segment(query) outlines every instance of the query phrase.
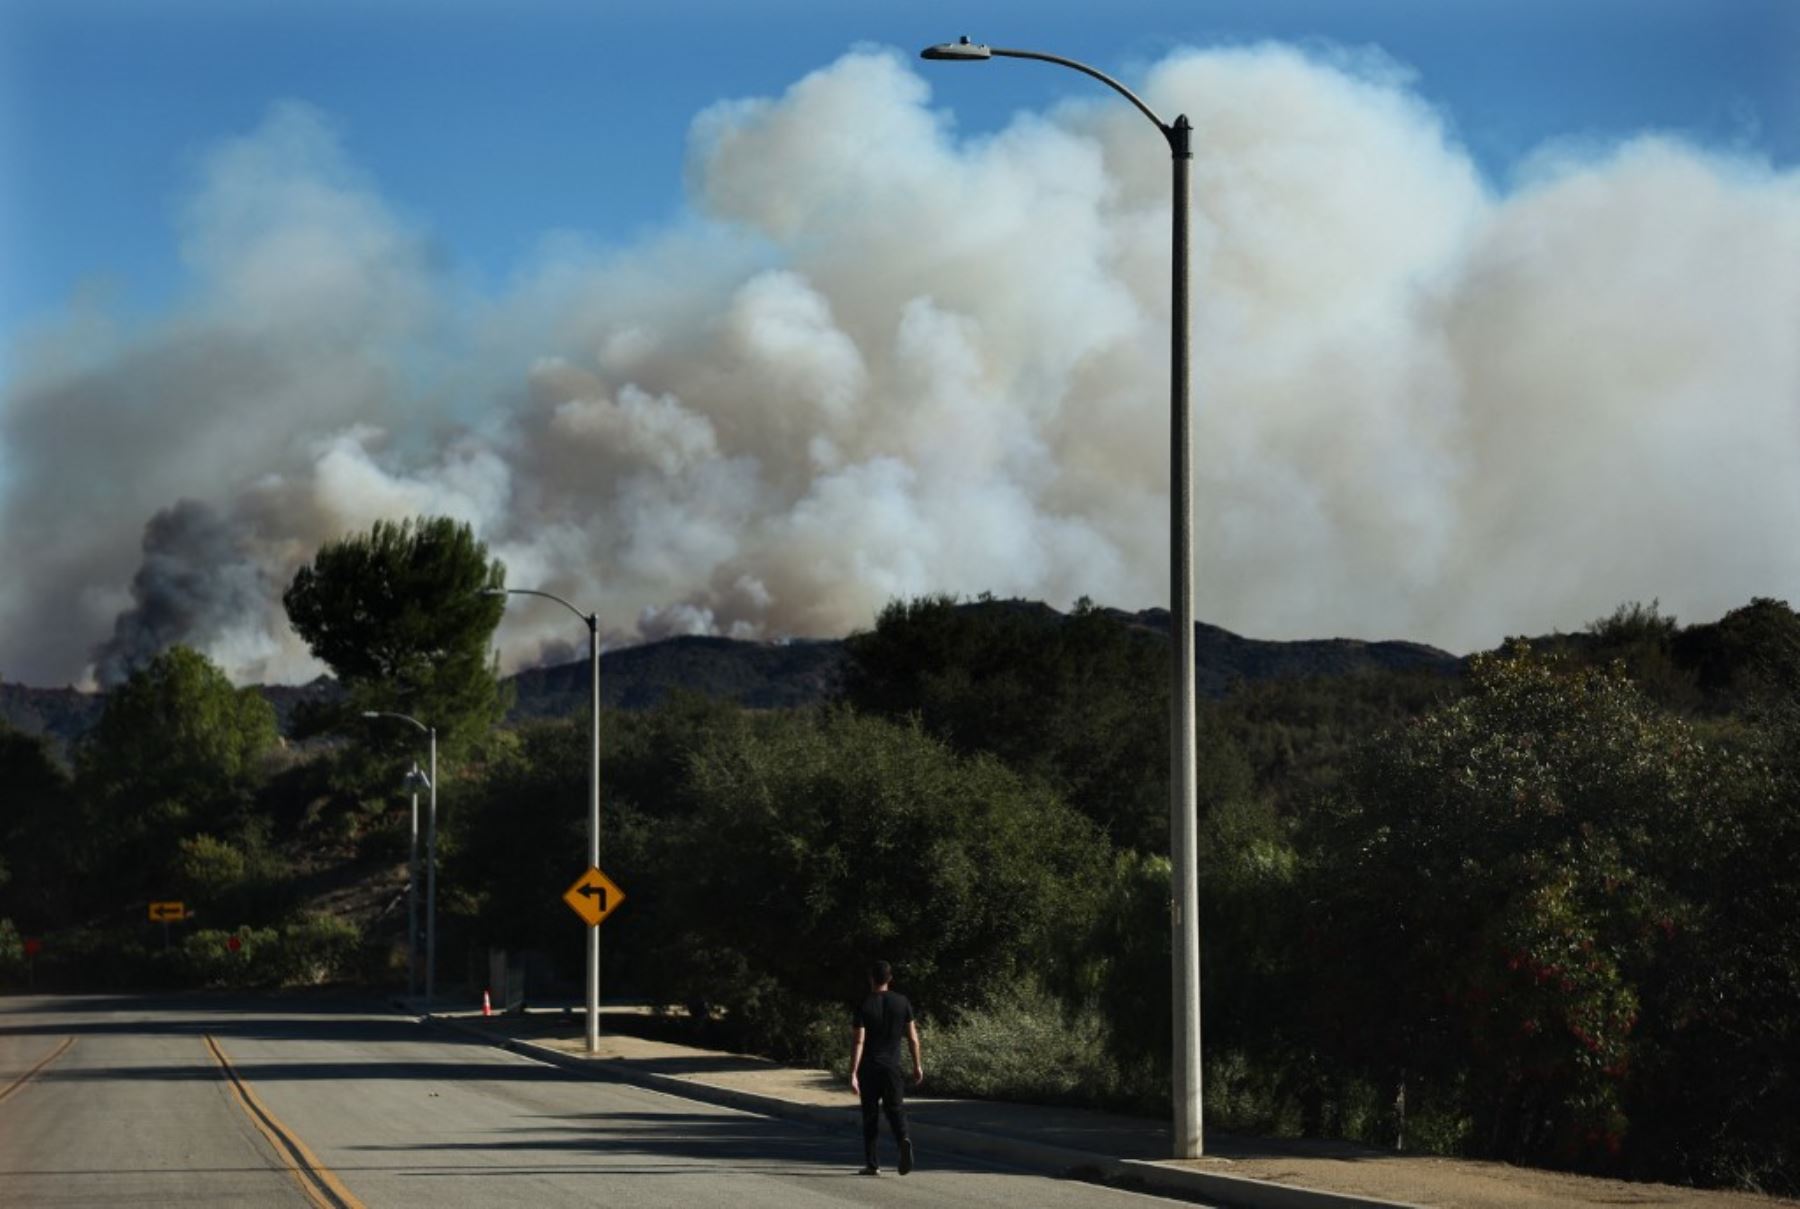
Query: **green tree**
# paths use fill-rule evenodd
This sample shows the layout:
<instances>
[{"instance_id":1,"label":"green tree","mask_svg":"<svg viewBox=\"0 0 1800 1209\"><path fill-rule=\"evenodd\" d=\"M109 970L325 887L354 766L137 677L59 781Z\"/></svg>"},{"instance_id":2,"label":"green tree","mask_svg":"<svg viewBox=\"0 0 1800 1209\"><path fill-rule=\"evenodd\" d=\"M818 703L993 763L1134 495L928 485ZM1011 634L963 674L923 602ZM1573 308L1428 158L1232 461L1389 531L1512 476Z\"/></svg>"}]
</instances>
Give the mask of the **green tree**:
<instances>
[{"instance_id":1,"label":"green tree","mask_svg":"<svg viewBox=\"0 0 1800 1209\"><path fill-rule=\"evenodd\" d=\"M1642 981L1641 1045L1630 1076L1628 1109L1633 1125L1633 1151L1642 1169L1661 1178L1738 1185L1778 1195L1800 1194L1800 949L1793 922L1800 917L1800 703L1790 698L1743 719L1710 774L1711 801L1696 834L1659 836L1669 851L1669 875L1695 909L1669 918L1668 959Z\"/></svg>"},{"instance_id":2,"label":"green tree","mask_svg":"<svg viewBox=\"0 0 1800 1209\"><path fill-rule=\"evenodd\" d=\"M176 646L161 653L108 695L102 719L83 741L77 753L78 781L90 816L83 821L93 842L102 848L98 861L115 880L153 890L167 872L180 838L197 831L227 829L242 822L269 752L277 742L275 711L256 690L235 688L221 670L192 648Z\"/></svg>"},{"instance_id":3,"label":"green tree","mask_svg":"<svg viewBox=\"0 0 1800 1209\"><path fill-rule=\"evenodd\" d=\"M1722 708L1739 708L1754 702L1791 700L1800 696L1800 616L1782 600L1755 597L1749 604L1726 614L1718 622L1689 627L1671 642L1675 658L1693 670L1702 689Z\"/></svg>"},{"instance_id":4,"label":"green tree","mask_svg":"<svg viewBox=\"0 0 1800 1209\"><path fill-rule=\"evenodd\" d=\"M1268 798L1288 817L1303 818L1336 789L1358 751L1376 736L1454 698L1462 688L1457 680L1432 672L1387 670L1334 677L1275 678L1235 684L1223 700L1202 704L1210 729L1224 734L1251 769L1254 796Z\"/></svg>"},{"instance_id":5,"label":"green tree","mask_svg":"<svg viewBox=\"0 0 1800 1209\"><path fill-rule=\"evenodd\" d=\"M463 929L477 946L547 951L571 979L583 967L583 927L558 897L585 869L590 731L585 720L546 720L526 723L513 732L459 787L456 810L442 815L440 844L445 866L444 888L450 915L467 918ZM636 899L639 887L613 856L610 840L620 823L609 793L603 798L602 813L609 842L601 855L603 867Z\"/></svg>"},{"instance_id":6,"label":"green tree","mask_svg":"<svg viewBox=\"0 0 1800 1209\"><path fill-rule=\"evenodd\" d=\"M986 599L968 604L940 596L889 604L871 631L850 636L843 699L856 709L898 719L917 715L925 729L963 754L991 753L1025 775L1041 780L1103 829L1115 844L1150 852L1168 850L1168 646L1159 636L1082 601L1067 618L1038 603ZM1203 809L1250 793L1250 771L1229 736L1203 720L1199 737L1199 794Z\"/></svg>"},{"instance_id":7,"label":"green tree","mask_svg":"<svg viewBox=\"0 0 1800 1209\"><path fill-rule=\"evenodd\" d=\"M458 786L456 808L441 820L446 918L477 945L544 952L563 976L573 980L585 964L583 928L559 898L585 867L591 734L586 716L526 722L510 732ZM693 815L687 787L691 756L721 729L746 726L746 712L734 704L678 692L653 709L602 711L602 867L627 893L625 904L607 923L603 976L608 995L644 996L664 990L675 981L663 971L686 965L665 939L681 925L667 916L674 897L663 888L696 875L657 859L664 843Z\"/></svg>"},{"instance_id":8,"label":"green tree","mask_svg":"<svg viewBox=\"0 0 1800 1209\"><path fill-rule=\"evenodd\" d=\"M348 692L348 700L328 718L336 725L363 710L406 713L437 729L441 747L459 749L503 718L507 704L490 651L490 638L503 613L504 601L481 593L504 585L504 566L490 557L467 524L443 517L376 522L369 531L323 545L311 563L299 569L283 597L291 623L317 657L327 663Z\"/></svg>"},{"instance_id":9,"label":"green tree","mask_svg":"<svg viewBox=\"0 0 1800 1209\"><path fill-rule=\"evenodd\" d=\"M66 772L53 760L43 739L0 725L0 826L0 917L12 917L30 931L66 919L73 908L73 896L88 847Z\"/></svg>"},{"instance_id":10,"label":"green tree","mask_svg":"<svg viewBox=\"0 0 1800 1209\"><path fill-rule=\"evenodd\" d=\"M980 1002L998 987L1030 973L1055 984L1074 936L1084 934L1110 859L1107 847L1086 819L990 757L960 758L916 727L836 709L816 713L747 716L742 726L720 728L691 758L683 792L687 816L662 831L655 859L662 869L662 944L689 964L667 972L690 993L723 1004L776 1048L795 1046L806 1014L854 994L863 964L874 955L892 958L933 1010L945 1013Z\"/></svg>"},{"instance_id":11,"label":"green tree","mask_svg":"<svg viewBox=\"0 0 1800 1209\"><path fill-rule=\"evenodd\" d=\"M1696 909L1680 888L1676 870L1705 833L1709 812L1720 803L1716 762L1684 723L1659 711L1620 672L1569 668L1519 645L1472 662L1467 696L1372 743L1352 769L1326 826L1325 863L1314 883L1325 907L1313 936L1325 976L1315 994L1322 1032L1391 1087L1407 1073L1441 1089L1455 1087L1473 1123L1469 1144L1501 1157L1570 1158L1616 1153L1625 1132L1627 1080L1639 1042L1642 987Z\"/></svg>"}]
</instances>

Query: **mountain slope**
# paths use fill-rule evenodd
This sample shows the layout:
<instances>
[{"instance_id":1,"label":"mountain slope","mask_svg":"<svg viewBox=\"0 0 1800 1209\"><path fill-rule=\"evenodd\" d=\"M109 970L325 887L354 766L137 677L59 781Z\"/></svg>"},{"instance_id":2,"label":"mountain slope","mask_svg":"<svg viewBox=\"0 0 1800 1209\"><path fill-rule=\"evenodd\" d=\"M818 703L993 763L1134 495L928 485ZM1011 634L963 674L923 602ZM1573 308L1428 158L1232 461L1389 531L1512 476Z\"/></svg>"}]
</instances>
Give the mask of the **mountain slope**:
<instances>
[{"instance_id":1,"label":"mountain slope","mask_svg":"<svg viewBox=\"0 0 1800 1209\"><path fill-rule=\"evenodd\" d=\"M677 690L730 700L751 708L787 708L823 702L835 694L847 656L842 640L745 641L691 635L605 652L601 662L601 693L606 707L649 709ZM1374 670L1424 670L1455 675L1462 663L1458 657L1424 644L1337 639L1278 642L1247 638L1201 622L1196 627L1197 692L1206 698L1222 697L1236 681L1347 676ZM71 688L40 688L0 682L0 721L28 733L50 736L64 750L98 721L105 697ZM587 708L589 664L585 660L524 671L510 678L517 691L511 720L570 715ZM284 729L298 702L331 697L336 685L324 677L304 686L258 686L276 708ZM1162 640L1168 631L1168 611L1153 608L1135 613L1107 609L1119 622ZM984 600L961 607L1027 609L1053 623L1066 616L1041 602Z\"/></svg>"}]
</instances>

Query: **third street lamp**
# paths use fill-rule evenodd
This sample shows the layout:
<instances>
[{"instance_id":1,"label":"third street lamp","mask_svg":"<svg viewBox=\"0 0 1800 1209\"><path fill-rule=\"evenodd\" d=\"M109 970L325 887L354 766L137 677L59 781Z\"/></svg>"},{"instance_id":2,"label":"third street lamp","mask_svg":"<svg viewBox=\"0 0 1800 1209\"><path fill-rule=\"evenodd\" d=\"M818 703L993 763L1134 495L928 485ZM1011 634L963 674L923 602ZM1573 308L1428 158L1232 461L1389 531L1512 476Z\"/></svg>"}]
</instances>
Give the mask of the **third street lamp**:
<instances>
[{"instance_id":1,"label":"third street lamp","mask_svg":"<svg viewBox=\"0 0 1800 1209\"><path fill-rule=\"evenodd\" d=\"M435 936L436 806L437 768L435 728L427 726L411 716L394 712L364 711L362 716L369 719L392 718L407 722L427 734L429 742L429 774L420 774L416 762L409 778L418 777L425 780L429 795L427 834L427 916L425 940L426 955L425 1004L428 1013L432 1007L435 983ZM415 791L412 821L413 845L409 858L409 882L408 886L409 932L408 942L409 996L412 991L414 956L417 944L416 923L416 866L417 820Z\"/></svg>"},{"instance_id":2,"label":"third street lamp","mask_svg":"<svg viewBox=\"0 0 1800 1209\"><path fill-rule=\"evenodd\" d=\"M481 591L482 596L529 595L554 600L581 618L589 629L591 728L591 771L590 775L588 863L591 869L599 866L600 803L599 792L600 756L600 719L598 613L584 613L566 600L549 592L512 588L491 588ZM586 983L586 1051L591 1054L599 1049L600 930L598 926L590 926L588 933Z\"/></svg>"},{"instance_id":3,"label":"third street lamp","mask_svg":"<svg viewBox=\"0 0 1800 1209\"><path fill-rule=\"evenodd\" d=\"M1174 1010L1173 1127L1175 1158L1199 1157L1203 1148L1202 1130L1199 997L1200 979L1196 868L1197 836L1192 510L1189 421L1188 226L1191 125L1184 114L1167 124L1126 86L1087 64L1052 54L987 46L964 39L924 49L921 58L945 61L982 61L995 57L1033 59L1067 67L1101 81L1125 98L1158 128L1169 145L1173 162L1173 208L1171 262L1171 480L1170 484L1171 650L1171 851L1173 863L1172 952Z\"/></svg>"}]
</instances>

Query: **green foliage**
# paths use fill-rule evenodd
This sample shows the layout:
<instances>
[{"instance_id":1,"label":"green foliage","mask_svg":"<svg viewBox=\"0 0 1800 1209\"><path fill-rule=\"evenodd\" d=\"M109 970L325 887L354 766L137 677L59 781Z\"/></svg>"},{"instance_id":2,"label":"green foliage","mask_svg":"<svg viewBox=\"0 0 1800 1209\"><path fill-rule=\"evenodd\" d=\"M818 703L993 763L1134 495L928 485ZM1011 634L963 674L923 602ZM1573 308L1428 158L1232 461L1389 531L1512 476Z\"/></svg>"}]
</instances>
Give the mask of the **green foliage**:
<instances>
[{"instance_id":1,"label":"green foliage","mask_svg":"<svg viewBox=\"0 0 1800 1209\"><path fill-rule=\"evenodd\" d=\"M22 937L10 918L0 917L0 985L19 986L26 982L26 959Z\"/></svg>"},{"instance_id":2,"label":"green foliage","mask_svg":"<svg viewBox=\"0 0 1800 1209\"><path fill-rule=\"evenodd\" d=\"M1197 871L1202 965L1202 1007L1210 1047L1236 1050L1261 1067L1274 1067L1289 1057L1282 1049L1292 1030L1300 987L1293 961L1299 929L1294 890L1299 861L1285 824L1267 803L1225 803L1201 820ZM1123 852L1117 858L1086 951L1094 963L1088 980L1105 1019L1114 1023L1107 1042L1119 1065L1121 1083L1147 1104L1166 1100L1173 1029L1170 937L1171 865L1165 857Z\"/></svg>"},{"instance_id":3,"label":"green foliage","mask_svg":"<svg viewBox=\"0 0 1800 1209\"><path fill-rule=\"evenodd\" d=\"M1621 674L1534 656L1524 645L1473 662L1468 696L1407 726L1364 752L1324 828L1317 883L1328 909L1313 937L1320 958L1338 962L1314 994L1323 1033L1373 1071L1410 1070L1441 1089L1459 1080L1477 1147L1496 1156L1602 1161L1622 1148L1637 1085L1631 1076L1646 1052L1645 998L1680 961L1677 938L1703 922L1723 887L1694 872L1717 857L1721 828L1741 819L1729 763L1703 746L1684 723L1659 711Z\"/></svg>"},{"instance_id":4,"label":"green foliage","mask_svg":"<svg viewBox=\"0 0 1800 1209\"><path fill-rule=\"evenodd\" d=\"M279 945L278 929L241 926L234 930L202 929L189 932L182 937L174 953L174 963L178 978L187 985L206 987L247 987L276 985L273 956ZM234 936L240 945L234 952L229 945Z\"/></svg>"},{"instance_id":5,"label":"green foliage","mask_svg":"<svg viewBox=\"0 0 1800 1209\"><path fill-rule=\"evenodd\" d=\"M1304 817L1335 790L1357 752L1379 734L1458 696L1461 684L1431 672L1379 671L1338 678L1280 678L1237 684L1223 700L1202 704L1203 735L1211 729L1238 751L1250 770L1253 795L1270 800L1286 817ZM1252 794L1241 792L1229 796L1244 798Z\"/></svg>"},{"instance_id":6,"label":"green foliage","mask_svg":"<svg viewBox=\"0 0 1800 1209\"><path fill-rule=\"evenodd\" d=\"M318 985L338 980L353 972L360 958L359 950L362 940L359 930L347 920L323 914L311 914L282 926L277 976L280 984L286 986Z\"/></svg>"},{"instance_id":7,"label":"green foliage","mask_svg":"<svg viewBox=\"0 0 1800 1209\"><path fill-rule=\"evenodd\" d=\"M440 829L445 889L461 901L460 913L469 915L470 936L478 947L550 948L565 969L579 969L585 944L578 923L558 896L586 868L590 731L585 721L533 722L517 729L513 741L482 767L478 776L458 783L453 807L446 795ZM602 864L635 897L638 888L605 849ZM608 786L603 785L603 824L610 832L614 822Z\"/></svg>"},{"instance_id":8,"label":"green foliage","mask_svg":"<svg viewBox=\"0 0 1800 1209\"><path fill-rule=\"evenodd\" d=\"M1691 670L1716 709L1740 708L1759 702L1791 700L1800 695L1800 616L1783 601L1758 597L1745 606L1728 613L1714 624L1690 627L1671 642L1673 655Z\"/></svg>"},{"instance_id":9,"label":"green foliage","mask_svg":"<svg viewBox=\"0 0 1800 1209\"><path fill-rule=\"evenodd\" d=\"M985 599L970 605L940 596L889 604L872 630L850 636L843 699L858 710L897 719L917 716L926 730L963 754L989 753L1027 777L1038 779L1102 828L1114 844L1149 851L1168 850L1168 645L1156 635L1083 602L1066 618L1041 605ZM1249 793L1249 770L1228 737L1203 725L1200 736L1199 790L1202 807Z\"/></svg>"},{"instance_id":10,"label":"green foliage","mask_svg":"<svg viewBox=\"0 0 1800 1209\"><path fill-rule=\"evenodd\" d=\"M200 920L236 919L261 923L285 917L294 907L298 871L290 858L274 848L268 840L268 829L263 819L249 819L222 839L203 832L180 839L164 883L166 895L181 898Z\"/></svg>"},{"instance_id":11,"label":"green foliage","mask_svg":"<svg viewBox=\"0 0 1800 1209\"><path fill-rule=\"evenodd\" d=\"M756 714L689 698L642 714L607 714L604 725L602 865L629 897L607 924L607 986L724 1012L725 1042L787 1054L813 1052L822 1005L840 1004L856 994L867 959L885 954L930 992L933 1011L978 1003L991 987L1028 969L1055 978L1099 883L1105 845L1081 817L988 757L960 758L917 728L845 712ZM490 764L461 797L450 877L480 944L551 948L561 969L580 969L581 932L555 894L580 872L586 832L587 727L576 722L521 727L517 749Z\"/></svg>"},{"instance_id":12,"label":"green foliage","mask_svg":"<svg viewBox=\"0 0 1800 1209\"><path fill-rule=\"evenodd\" d=\"M312 914L276 927L196 930L185 935L172 956L175 975L183 985L210 987L282 987L313 986L338 981L357 972L362 960L360 932L345 920ZM230 944L235 937L239 947L234 951Z\"/></svg>"},{"instance_id":13,"label":"green foliage","mask_svg":"<svg viewBox=\"0 0 1800 1209\"><path fill-rule=\"evenodd\" d=\"M570 973L583 969L585 943L581 929L559 895L585 868L591 738L589 721L583 718L525 723L472 777L458 783L453 807L447 805L441 825L446 902L475 946L547 951L557 969ZM695 875L661 859L669 835L692 815L687 788L691 754L720 729L746 726L748 715L733 705L677 693L652 711L602 711L602 867L627 893L626 903L607 923L603 980L609 994L643 995L651 985L667 985L666 969L698 967L700 959L655 945L628 943L631 937L669 936L689 924L672 915L674 894L663 889Z\"/></svg>"},{"instance_id":14,"label":"green foliage","mask_svg":"<svg viewBox=\"0 0 1800 1209\"><path fill-rule=\"evenodd\" d=\"M489 653L490 637L503 612L503 599L480 594L504 585L504 568L463 523L440 517L377 522L369 532L326 544L295 576L283 598L292 625L348 690L348 701L320 721L339 724L363 710L406 713L437 729L441 747L456 752L503 718L507 704Z\"/></svg>"},{"instance_id":15,"label":"green foliage","mask_svg":"<svg viewBox=\"0 0 1800 1209\"><path fill-rule=\"evenodd\" d=\"M204 902L213 901L239 888L247 875L247 861L242 851L207 834L199 834L179 840L176 864L177 890L188 899Z\"/></svg>"},{"instance_id":16,"label":"green foliage","mask_svg":"<svg viewBox=\"0 0 1800 1209\"><path fill-rule=\"evenodd\" d=\"M1675 616L1660 612L1660 600L1654 600L1648 605L1635 601L1620 604L1608 617L1596 619L1588 625L1588 631L1604 646L1615 648L1646 644L1666 645L1678 634L1679 628Z\"/></svg>"},{"instance_id":17,"label":"green foliage","mask_svg":"<svg viewBox=\"0 0 1800 1209\"><path fill-rule=\"evenodd\" d=\"M943 1010L980 1002L986 988L1034 969L1054 950L1057 935L1084 906L1083 889L1095 884L1095 857L1103 850L1081 817L989 758L960 759L916 728L836 710L810 715L756 717L747 728L719 732L690 766L691 821L672 835L666 854L676 868L708 871L681 884L685 919L707 920L714 945L752 957L750 964L783 987L822 1001L853 995L867 959L885 954Z\"/></svg>"},{"instance_id":18,"label":"green foliage","mask_svg":"<svg viewBox=\"0 0 1800 1209\"><path fill-rule=\"evenodd\" d=\"M1171 929L1172 869L1167 857L1128 851L1116 855L1087 948L1096 963L1089 979L1104 1018L1112 1024L1108 1041L1126 1082L1150 1088L1154 1097L1168 1087L1169 1046L1172 1035Z\"/></svg>"},{"instance_id":19,"label":"green foliage","mask_svg":"<svg viewBox=\"0 0 1800 1209\"><path fill-rule=\"evenodd\" d=\"M77 766L91 789L113 800L125 799L179 818L204 818L219 803L239 799L260 772L260 762L277 741L274 710L256 691L235 689L223 672L200 653L182 645L165 650L107 696L105 712L80 749Z\"/></svg>"},{"instance_id":20,"label":"green foliage","mask_svg":"<svg viewBox=\"0 0 1800 1209\"><path fill-rule=\"evenodd\" d=\"M66 773L54 762L43 740L0 726L0 823L0 915L22 921L27 928L39 928L68 917L74 908L74 869L91 846Z\"/></svg>"},{"instance_id":21,"label":"green foliage","mask_svg":"<svg viewBox=\"0 0 1800 1209\"><path fill-rule=\"evenodd\" d=\"M1203 1012L1209 1035L1226 1048L1240 1049L1257 1061L1287 1061L1286 1048L1299 1033L1299 1015L1294 1008L1304 990L1296 963L1302 923L1298 887L1300 861L1292 837L1293 826L1266 801L1226 802L1200 820L1197 877L1201 931Z\"/></svg>"},{"instance_id":22,"label":"green foliage","mask_svg":"<svg viewBox=\"0 0 1800 1209\"><path fill-rule=\"evenodd\" d=\"M1670 876L1693 909L1668 921L1667 959L1642 980L1642 1043L1630 1079L1633 1152L1651 1172L1708 1183L1728 1183L1790 1196L1800 1190L1800 945L1795 942L1794 922L1800 915L1800 706L1791 697L1746 720L1734 748L1720 755L1711 775L1711 800L1697 836L1659 836L1669 851Z\"/></svg>"},{"instance_id":23,"label":"green foliage","mask_svg":"<svg viewBox=\"0 0 1800 1209\"><path fill-rule=\"evenodd\" d=\"M1044 986L1030 978L1001 985L987 1002L960 1011L941 1025L921 1029L926 1055L929 1094L1034 1103L1127 1104L1132 1102L1106 1044L1111 1031L1099 1012L1090 1005L1070 1011ZM841 1044L833 1067L848 1076L848 1055ZM846 1033L840 1018L838 1033Z\"/></svg>"},{"instance_id":24,"label":"green foliage","mask_svg":"<svg viewBox=\"0 0 1800 1209\"><path fill-rule=\"evenodd\" d=\"M108 696L104 715L77 752L78 784L85 835L76 868L87 875L104 878L116 895L153 897L168 894L180 840L193 832L241 826L251 808L253 788L277 739L273 709L253 690L237 690L214 664L190 648L177 646L161 653Z\"/></svg>"}]
</instances>

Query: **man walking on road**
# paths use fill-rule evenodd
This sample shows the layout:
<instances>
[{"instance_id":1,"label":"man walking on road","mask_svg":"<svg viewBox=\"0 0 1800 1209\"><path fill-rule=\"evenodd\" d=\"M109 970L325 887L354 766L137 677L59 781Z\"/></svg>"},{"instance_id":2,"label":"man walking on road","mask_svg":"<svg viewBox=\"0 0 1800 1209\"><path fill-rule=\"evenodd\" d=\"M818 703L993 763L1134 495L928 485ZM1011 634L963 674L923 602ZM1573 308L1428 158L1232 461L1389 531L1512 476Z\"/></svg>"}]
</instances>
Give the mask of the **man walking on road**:
<instances>
[{"instance_id":1,"label":"man walking on road","mask_svg":"<svg viewBox=\"0 0 1800 1209\"><path fill-rule=\"evenodd\" d=\"M860 1097L865 1145L865 1165L860 1174L879 1175L877 1148L880 1112L884 1109L899 1152L898 1173L907 1175L914 1167L913 1147L908 1133L904 1107L904 1072L903 1045L911 1048L913 1085L921 1085L924 1077L919 1036L912 1006L907 998L889 989L893 973L889 962L877 960L869 969L870 994L853 1014L853 1047L850 1089Z\"/></svg>"}]
</instances>

